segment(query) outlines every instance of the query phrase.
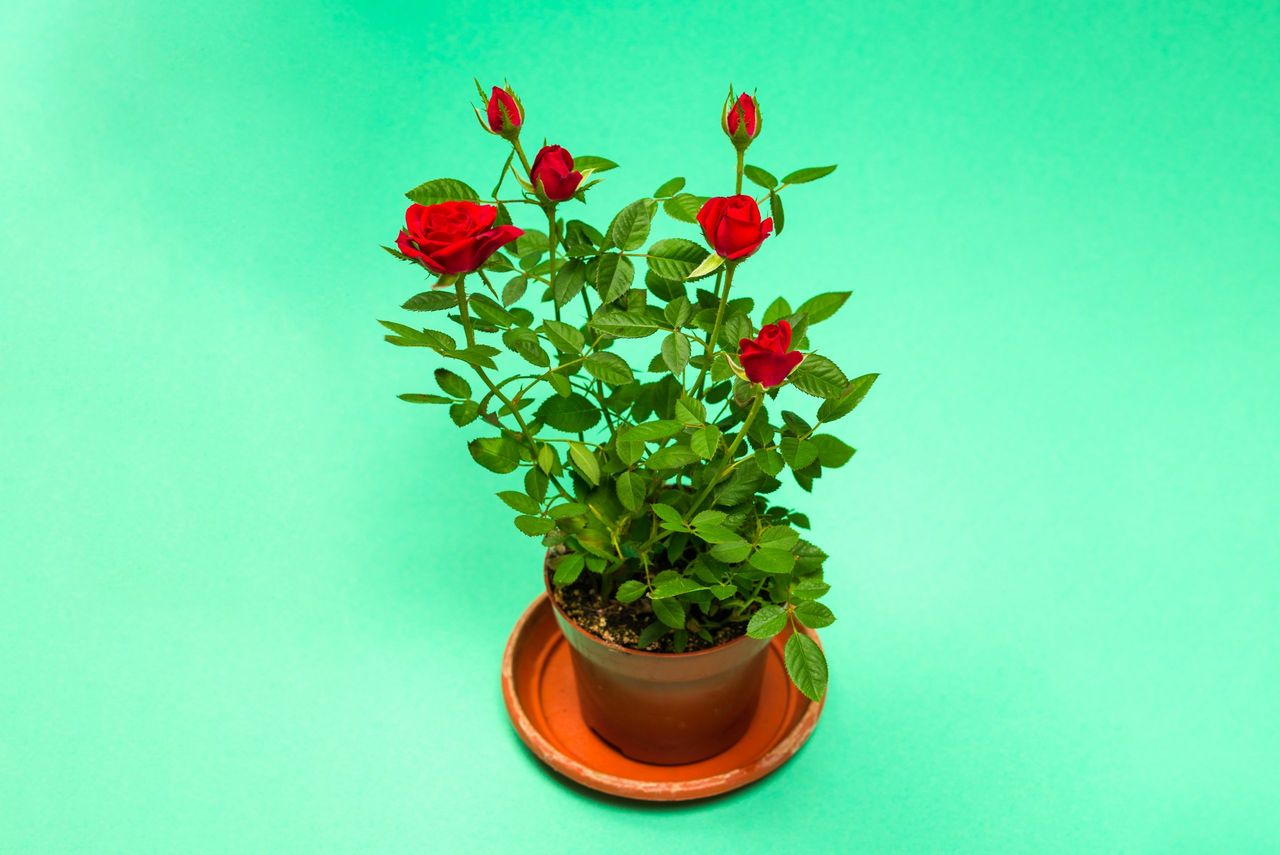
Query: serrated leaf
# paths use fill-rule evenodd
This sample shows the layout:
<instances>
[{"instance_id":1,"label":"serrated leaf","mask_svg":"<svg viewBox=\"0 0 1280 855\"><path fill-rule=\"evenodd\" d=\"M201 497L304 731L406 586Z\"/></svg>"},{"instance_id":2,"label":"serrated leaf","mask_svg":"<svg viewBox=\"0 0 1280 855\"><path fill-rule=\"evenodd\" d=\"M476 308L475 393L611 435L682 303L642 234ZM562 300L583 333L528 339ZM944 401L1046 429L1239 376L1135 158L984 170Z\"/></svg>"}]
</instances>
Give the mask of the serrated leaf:
<instances>
[{"instance_id":1,"label":"serrated leaf","mask_svg":"<svg viewBox=\"0 0 1280 855\"><path fill-rule=\"evenodd\" d=\"M555 429L571 433L584 431L594 426L601 418L599 411L591 401L579 393L575 392L566 397L555 396L544 400L535 413L539 419Z\"/></svg>"},{"instance_id":2,"label":"serrated leaf","mask_svg":"<svg viewBox=\"0 0 1280 855\"><path fill-rule=\"evenodd\" d=\"M818 459L818 447L813 443L806 441L802 441L792 436L787 436L782 438L779 444L779 450L784 460L794 470L804 469Z\"/></svg>"},{"instance_id":3,"label":"serrated leaf","mask_svg":"<svg viewBox=\"0 0 1280 855\"><path fill-rule=\"evenodd\" d=\"M837 165L831 165L829 166L813 167L803 168L792 172L783 177L782 181L786 184L799 184L806 183L817 180L830 174L836 170Z\"/></svg>"},{"instance_id":4,"label":"serrated leaf","mask_svg":"<svg viewBox=\"0 0 1280 855\"><path fill-rule=\"evenodd\" d=\"M588 170L598 173L616 168L618 164L603 157L587 155L582 155L573 158L574 170L580 172Z\"/></svg>"},{"instance_id":5,"label":"serrated leaf","mask_svg":"<svg viewBox=\"0 0 1280 855\"><path fill-rule=\"evenodd\" d=\"M553 583L557 586L563 586L571 584L579 577L585 566L584 556L576 553L569 553L560 557L555 564Z\"/></svg>"},{"instance_id":6,"label":"serrated leaf","mask_svg":"<svg viewBox=\"0 0 1280 855\"><path fill-rule=\"evenodd\" d=\"M472 391L470 384L461 376L444 368L437 368L434 372L434 377L439 386L446 394L458 399L467 399L471 397Z\"/></svg>"},{"instance_id":7,"label":"serrated leaf","mask_svg":"<svg viewBox=\"0 0 1280 855\"><path fill-rule=\"evenodd\" d=\"M468 443L468 450L477 463L494 472L503 474L516 470L520 459L520 448L515 442L505 437L479 438Z\"/></svg>"},{"instance_id":8,"label":"serrated leaf","mask_svg":"<svg viewBox=\"0 0 1280 855\"><path fill-rule=\"evenodd\" d=\"M623 507L630 511L637 511L642 509L647 492L647 480L636 472L627 471L619 475L615 483L616 493Z\"/></svg>"},{"instance_id":9,"label":"serrated leaf","mask_svg":"<svg viewBox=\"0 0 1280 855\"><path fill-rule=\"evenodd\" d=\"M692 305L686 296L678 296L667 304L663 310L664 318L674 327L683 327L693 315Z\"/></svg>"},{"instance_id":10,"label":"serrated leaf","mask_svg":"<svg viewBox=\"0 0 1280 855\"><path fill-rule=\"evenodd\" d=\"M476 420L479 414L479 405L474 400L467 400L458 402L452 405L449 410L449 414L451 419L457 426L462 427Z\"/></svg>"},{"instance_id":11,"label":"serrated leaf","mask_svg":"<svg viewBox=\"0 0 1280 855\"><path fill-rule=\"evenodd\" d=\"M729 584L713 585L710 590L715 598L721 600L727 599L734 596L737 592L736 586Z\"/></svg>"},{"instance_id":12,"label":"serrated leaf","mask_svg":"<svg viewBox=\"0 0 1280 855\"><path fill-rule=\"evenodd\" d=\"M587 357L584 364L587 371L595 378L611 385L620 385L631 382L634 378L631 370L626 361L616 354L605 351L598 351Z\"/></svg>"},{"instance_id":13,"label":"serrated leaf","mask_svg":"<svg viewBox=\"0 0 1280 855\"><path fill-rule=\"evenodd\" d=\"M503 289L502 296L502 303L504 307L509 306L519 301L525 293L527 288L528 280L525 276L521 275L510 278Z\"/></svg>"},{"instance_id":14,"label":"serrated leaf","mask_svg":"<svg viewBox=\"0 0 1280 855\"><path fill-rule=\"evenodd\" d=\"M781 607L774 604L764 604L752 615L748 623L746 634L752 638L763 639L771 638L783 630L787 624L787 612Z\"/></svg>"},{"instance_id":15,"label":"serrated leaf","mask_svg":"<svg viewBox=\"0 0 1280 855\"><path fill-rule=\"evenodd\" d=\"M403 304L402 308L412 311L435 311L444 310L455 307L458 301L456 291L433 290L420 293L410 298Z\"/></svg>"},{"instance_id":16,"label":"serrated leaf","mask_svg":"<svg viewBox=\"0 0 1280 855\"><path fill-rule=\"evenodd\" d=\"M453 399L448 397L426 393L404 393L397 396L401 400L411 403L422 404L449 404L453 403Z\"/></svg>"},{"instance_id":17,"label":"serrated leaf","mask_svg":"<svg viewBox=\"0 0 1280 855\"><path fill-rule=\"evenodd\" d=\"M626 465L633 465L643 457L645 450L644 441L640 440L626 440L619 436L615 441L615 448L619 459Z\"/></svg>"},{"instance_id":18,"label":"serrated leaf","mask_svg":"<svg viewBox=\"0 0 1280 855\"><path fill-rule=\"evenodd\" d=\"M664 279L678 282L684 280L707 259L710 254L707 249L689 240L678 238L670 238L657 241L647 251L647 262L650 270Z\"/></svg>"},{"instance_id":19,"label":"serrated leaf","mask_svg":"<svg viewBox=\"0 0 1280 855\"><path fill-rule=\"evenodd\" d=\"M769 196L770 215L773 220L775 235L781 235L785 227L785 212L781 195L771 190Z\"/></svg>"},{"instance_id":20,"label":"serrated leaf","mask_svg":"<svg viewBox=\"0 0 1280 855\"><path fill-rule=\"evenodd\" d=\"M776 477L781 472L785 465L783 457L775 450L769 450L761 449L754 453L755 462L762 472L772 477Z\"/></svg>"},{"instance_id":21,"label":"serrated leaf","mask_svg":"<svg viewBox=\"0 0 1280 855\"><path fill-rule=\"evenodd\" d=\"M612 309L603 309L596 312L591 319L590 325L600 333L613 338L643 338L658 330L657 324L645 315Z\"/></svg>"},{"instance_id":22,"label":"serrated leaf","mask_svg":"<svg viewBox=\"0 0 1280 855\"><path fill-rule=\"evenodd\" d=\"M631 603L641 598L646 592L646 587L644 583L634 579L623 582L618 588L616 594L616 598L619 602L626 603Z\"/></svg>"},{"instance_id":23,"label":"serrated leaf","mask_svg":"<svg viewBox=\"0 0 1280 855\"><path fill-rule=\"evenodd\" d=\"M688 338L682 333L676 330L665 337L661 346L661 353L663 361L668 371L674 375L680 375L689 361L691 352Z\"/></svg>"},{"instance_id":24,"label":"serrated leaf","mask_svg":"<svg viewBox=\"0 0 1280 855\"><path fill-rule=\"evenodd\" d=\"M796 309L796 314L805 314L810 325L826 320L835 314L850 297L851 292L831 292L819 294L807 300Z\"/></svg>"},{"instance_id":25,"label":"serrated leaf","mask_svg":"<svg viewBox=\"0 0 1280 855\"><path fill-rule=\"evenodd\" d=\"M569 447L569 455L575 467L582 476L593 485L599 485L600 469L598 461L590 449L580 442L570 442Z\"/></svg>"},{"instance_id":26,"label":"serrated leaf","mask_svg":"<svg viewBox=\"0 0 1280 855\"><path fill-rule=\"evenodd\" d=\"M796 600L815 600L820 598L830 591L830 585L819 579L809 578L796 582L791 589L791 599Z\"/></svg>"},{"instance_id":27,"label":"serrated leaf","mask_svg":"<svg viewBox=\"0 0 1280 855\"><path fill-rule=\"evenodd\" d=\"M663 210L674 219L688 223L696 223L698 213L709 198L686 193L680 193L662 203Z\"/></svg>"},{"instance_id":28,"label":"serrated leaf","mask_svg":"<svg viewBox=\"0 0 1280 855\"><path fill-rule=\"evenodd\" d=\"M554 528L554 523L550 520L542 517L523 515L515 518L514 522L516 526L520 531L529 536L540 536L546 534Z\"/></svg>"},{"instance_id":29,"label":"serrated leaf","mask_svg":"<svg viewBox=\"0 0 1280 855\"><path fill-rule=\"evenodd\" d=\"M675 414L676 420L687 426L703 425L706 417L706 409L702 402L696 399L683 396L675 402Z\"/></svg>"},{"instance_id":30,"label":"serrated leaf","mask_svg":"<svg viewBox=\"0 0 1280 855\"><path fill-rule=\"evenodd\" d=\"M820 701L826 689L828 681L828 670L824 654L818 644L801 632L794 632L788 640L784 649L784 660L789 676L800 691L813 701Z\"/></svg>"},{"instance_id":31,"label":"serrated leaf","mask_svg":"<svg viewBox=\"0 0 1280 855\"><path fill-rule=\"evenodd\" d=\"M809 354L792 372L788 378L789 382L802 391L816 397L831 398L839 396L847 390L849 382L841 370L830 360L818 354Z\"/></svg>"},{"instance_id":32,"label":"serrated leaf","mask_svg":"<svg viewBox=\"0 0 1280 855\"><path fill-rule=\"evenodd\" d=\"M713 557L728 564L736 564L745 560L751 552L751 545L744 540L739 539L734 541L726 541L714 544L709 551Z\"/></svg>"},{"instance_id":33,"label":"serrated leaf","mask_svg":"<svg viewBox=\"0 0 1280 855\"><path fill-rule=\"evenodd\" d=\"M556 271L552 289L553 299L556 305L562 308L575 298L580 293L586 282L587 266L581 258L570 258Z\"/></svg>"},{"instance_id":34,"label":"serrated leaf","mask_svg":"<svg viewBox=\"0 0 1280 855\"><path fill-rule=\"evenodd\" d=\"M651 507L655 515L667 523L684 525L681 514L674 508L664 503L654 503Z\"/></svg>"},{"instance_id":35,"label":"serrated leaf","mask_svg":"<svg viewBox=\"0 0 1280 855\"><path fill-rule=\"evenodd\" d=\"M654 442L669 438L681 432L683 425L677 420L657 420L621 428L618 434L619 439L630 441Z\"/></svg>"},{"instance_id":36,"label":"serrated leaf","mask_svg":"<svg viewBox=\"0 0 1280 855\"><path fill-rule=\"evenodd\" d=\"M847 463L855 453L855 449L845 443L834 436L827 434L819 434L812 437L809 442L816 446L818 459L824 468L837 468Z\"/></svg>"},{"instance_id":37,"label":"serrated leaf","mask_svg":"<svg viewBox=\"0 0 1280 855\"><path fill-rule=\"evenodd\" d=\"M794 554L782 550L762 549L753 553L747 561L751 566L763 572L773 574L783 574L790 573L796 559Z\"/></svg>"},{"instance_id":38,"label":"serrated leaf","mask_svg":"<svg viewBox=\"0 0 1280 855\"><path fill-rule=\"evenodd\" d=\"M693 580L686 577L678 576L656 585L649 597L654 600L663 599L697 591L707 590L707 586L700 584Z\"/></svg>"},{"instance_id":39,"label":"serrated leaf","mask_svg":"<svg viewBox=\"0 0 1280 855\"><path fill-rule=\"evenodd\" d=\"M812 629L819 629L830 625L835 622L836 618L830 609L822 603L814 601L807 601L796 605L794 612L796 617L803 625Z\"/></svg>"},{"instance_id":40,"label":"serrated leaf","mask_svg":"<svg viewBox=\"0 0 1280 855\"><path fill-rule=\"evenodd\" d=\"M405 196L415 203L423 205L432 205L450 201L479 201L479 194L466 183L456 179L441 178L427 181L406 192Z\"/></svg>"},{"instance_id":41,"label":"serrated leaf","mask_svg":"<svg viewBox=\"0 0 1280 855\"><path fill-rule=\"evenodd\" d=\"M824 422L832 422L850 413L864 398L878 377L878 374L866 374L852 380L848 385L838 396L825 400L819 408L817 415L818 419Z\"/></svg>"},{"instance_id":42,"label":"serrated leaf","mask_svg":"<svg viewBox=\"0 0 1280 855\"><path fill-rule=\"evenodd\" d=\"M762 168L749 164L744 166L743 175L754 183L764 188L771 190L779 185L777 178Z\"/></svg>"},{"instance_id":43,"label":"serrated leaf","mask_svg":"<svg viewBox=\"0 0 1280 855\"><path fill-rule=\"evenodd\" d=\"M769 305L764 314L762 320L762 324L766 325L776 323L777 320L784 318L792 314L788 301L783 297L778 297Z\"/></svg>"},{"instance_id":44,"label":"serrated leaf","mask_svg":"<svg viewBox=\"0 0 1280 855\"><path fill-rule=\"evenodd\" d=\"M718 449L721 437L721 430L714 425L708 425L694 431L690 438L690 446L692 450L705 460L710 460L715 454Z\"/></svg>"},{"instance_id":45,"label":"serrated leaf","mask_svg":"<svg viewBox=\"0 0 1280 855\"><path fill-rule=\"evenodd\" d=\"M524 493L517 491L502 491L497 493L498 497L511 508L519 513L532 515L540 513L540 506L538 502Z\"/></svg>"},{"instance_id":46,"label":"serrated leaf","mask_svg":"<svg viewBox=\"0 0 1280 855\"><path fill-rule=\"evenodd\" d=\"M627 205L616 215L611 223L607 233L612 244L620 249L627 251L639 249L644 243L648 236L655 203L653 199L640 199Z\"/></svg>"},{"instance_id":47,"label":"serrated leaf","mask_svg":"<svg viewBox=\"0 0 1280 855\"><path fill-rule=\"evenodd\" d=\"M616 253L606 253L598 258L595 270L596 275L595 284L601 299L604 303L611 303L625 294L630 288L634 279L634 265L630 258Z\"/></svg>"},{"instance_id":48,"label":"serrated leaf","mask_svg":"<svg viewBox=\"0 0 1280 855\"><path fill-rule=\"evenodd\" d=\"M713 253L707 256L705 260L689 273L686 279L691 280L702 278L709 275L719 268L726 260L717 254Z\"/></svg>"},{"instance_id":49,"label":"serrated leaf","mask_svg":"<svg viewBox=\"0 0 1280 855\"><path fill-rule=\"evenodd\" d=\"M654 198L665 198L673 195L681 190L686 184L684 177L677 177L671 179L660 186L654 193Z\"/></svg>"},{"instance_id":50,"label":"serrated leaf","mask_svg":"<svg viewBox=\"0 0 1280 855\"><path fill-rule=\"evenodd\" d=\"M550 319L543 322L541 329L543 333L556 348L562 352L575 355L580 353L585 343L585 337L578 329L566 323Z\"/></svg>"},{"instance_id":51,"label":"serrated leaf","mask_svg":"<svg viewBox=\"0 0 1280 855\"><path fill-rule=\"evenodd\" d=\"M648 457L644 464L649 468L656 469L677 469L682 468L700 460L699 456L689 448L685 446L676 445L660 449Z\"/></svg>"},{"instance_id":52,"label":"serrated leaf","mask_svg":"<svg viewBox=\"0 0 1280 855\"><path fill-rule=\"evenodd\" d=\"M683 628L685 624L685 609L678 599L660 599L651 601L654 614L662 623L669 627L677 629Z\"/></svg>"}]
</instances>

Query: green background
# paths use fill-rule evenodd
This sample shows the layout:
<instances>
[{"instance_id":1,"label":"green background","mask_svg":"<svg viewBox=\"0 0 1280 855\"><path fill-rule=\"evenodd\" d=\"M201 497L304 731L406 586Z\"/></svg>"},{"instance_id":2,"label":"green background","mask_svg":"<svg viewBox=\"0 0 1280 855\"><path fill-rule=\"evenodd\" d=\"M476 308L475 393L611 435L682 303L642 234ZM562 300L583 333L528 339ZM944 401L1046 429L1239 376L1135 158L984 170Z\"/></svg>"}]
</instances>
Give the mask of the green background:
<instances>
[{"instance_id":1,"label":"green background","mask_svg":"<svg viewBox=\"0 0 1280 855\"><path fill-rule=\"evenodd\" d=\"M1274 3L797 4L502 4L18 3L0 11L0 391L0 848L9 851L1015 851L1248 852L1280 849L1280 542L1277 437L1280 297L1280 11ZM767 125L748 159L776 172L838 161L839 172L790 196L787 228L742 271L741 291L767 299L851 288L855 298L814 336L847 371L883 373L868 401L839 427L861 453L808 497L789 485L828 552L837 624L823 633L833 666L829 704L812 742L779 774L727 799L671 809L600 800L547 774L513 737L498 692L498 663L509 628L539 588L539 551L491 494L507 482L475 466L442 411L398 403L397 392L430 390L431 354L387 347L374 318L394 317L421 279L376 248L396 235L408 186L445 174L488 187L505 152L474 124L472 76L515 83L528 109L529 134L622 163L592 197L597 221L677 173L701 192L729 190L733 156L717 125L727 83L759 90Z\"/></svg>"}]
</instances>

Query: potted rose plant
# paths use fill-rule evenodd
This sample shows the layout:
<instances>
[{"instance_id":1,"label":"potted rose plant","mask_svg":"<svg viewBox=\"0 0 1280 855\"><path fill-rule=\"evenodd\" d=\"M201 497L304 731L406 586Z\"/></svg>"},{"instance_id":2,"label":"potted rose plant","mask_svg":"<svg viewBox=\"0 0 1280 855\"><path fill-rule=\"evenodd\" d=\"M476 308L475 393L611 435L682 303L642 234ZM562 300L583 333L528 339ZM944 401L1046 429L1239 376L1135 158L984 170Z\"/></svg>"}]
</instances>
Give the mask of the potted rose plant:
<instances>
[{"instance_id":1,"label":"potted rose plant","mask_svg":"<svg viewBox=\"0 0 1280 855\"><path fill-rule=\"evenodd\" d=\"M433 370L438 391L402 394L409 403L442 405L459 427L480 428L467 447L479 466L514 478L497 496L515 512L514 526L548 548L542 571L574 659L582 713L592 728L627 755L655 763L681 763L712 755L740 735L759 694L762 653L770 638L789 629L826 627L836 619L823 602L825 553L801 534L810 526L806 514L771 499L786 471L807 492L825 471L846 464L855 451L823 428L851 413L878 375L847 376L818 346L814 328L843 306L849 292L819 293L793 307L786 295L764 304L758 286L742 287L756 253L773 251L784 228L783 192L831 174L835 166L803 168L779 178L744 159L762 129L761 107L753 95L728 93L720 121L736 159L733 194L702 196L685 189L685 178L672 178L594 226L579 212L592 188L616 163L546 144L530 159L521 141L527 113L510 86L484 93L476 114L484 131L505 141L495 184L486 198L461 180L438 177L407 191L411 203L392 255L425 271L431 286L403 304L411 312L439 313L444 322L425 327L383 320L391 344L433 350L444 362ZM816 701L824 694L829 674L822 650L809 634L793 630L785 643L785 667L798 690ZM744 194L744 177L761 189ZM651 240L655 228L676 234Z\"/></svg>"}]
</instances>

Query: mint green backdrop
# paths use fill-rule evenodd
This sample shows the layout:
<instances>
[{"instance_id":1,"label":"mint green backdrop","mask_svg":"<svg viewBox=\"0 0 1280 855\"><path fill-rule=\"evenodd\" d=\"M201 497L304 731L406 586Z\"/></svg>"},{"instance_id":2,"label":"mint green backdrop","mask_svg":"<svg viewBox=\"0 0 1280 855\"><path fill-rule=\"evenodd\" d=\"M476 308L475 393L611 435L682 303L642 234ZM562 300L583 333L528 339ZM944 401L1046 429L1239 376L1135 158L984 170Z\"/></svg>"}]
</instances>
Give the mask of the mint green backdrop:
<instances>
[{"instance_id":1,"label":"mint green backdrop","mask_svg":"<svg viewBox=\"0 0 1280 855\"><path fill-rule=\"evenodd\" d=\"M785 852L790 851L1276 851L1280 718L1277 329L1280 312L1280 15L1275 4L1188 3L806 4L506 4L18 3L0 11L0 281L0 850L19 851ZM539 588L539 551L492 495L504 481L474 465L442 411L398 403L396 393L427 390L431 355L386 346L374 318L393 317L421 280L376 248L396 235L408 186L446 174L489 186L504 148L475 127L471 75L518 85L531 133L623 164L592 197L601 218L678 172L704 190L730 188L733 156L717 125L726 85L758 89L768 122L749 159L775 171L838 161L836 175L790 196L787 229L744 270L743 293L794 296L847 288L856 296L821 332L824 349L852 371L884 374L868 401L841 426L860 454L803 501L832 560L831 696L815 738L782 772L730 798L667 810L598 799L547 774L513 737L498 692L498 663L510 626Z\"/></svg>"}]
</instances>

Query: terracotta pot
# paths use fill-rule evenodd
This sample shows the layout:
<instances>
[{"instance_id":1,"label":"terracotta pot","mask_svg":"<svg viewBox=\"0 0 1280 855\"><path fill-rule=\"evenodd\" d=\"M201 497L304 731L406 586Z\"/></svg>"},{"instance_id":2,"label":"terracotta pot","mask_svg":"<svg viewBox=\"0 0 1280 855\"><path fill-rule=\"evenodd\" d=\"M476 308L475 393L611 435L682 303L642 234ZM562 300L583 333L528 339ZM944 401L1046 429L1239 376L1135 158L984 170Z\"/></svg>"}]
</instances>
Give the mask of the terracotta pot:
<instances>
[{"instance_id":1,"label":"terracotta pot","mask_svg":"<svg viewBox=\"0 0 1280 855\"><path fill-rule=\"evenodd\" d=\"M743 736L754 714L760 694L769 641L744 636L713 648L680 654L638 651L605 641L578 626L555 605L555 616L569 646L583 720L598 734L628 757L647 763L670 765L698 762L726 750ZM548 594L552 594L548 573Z\"/></svg>"}]
</instances>

